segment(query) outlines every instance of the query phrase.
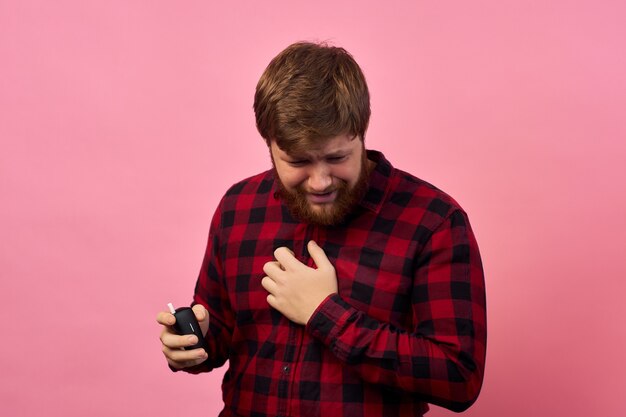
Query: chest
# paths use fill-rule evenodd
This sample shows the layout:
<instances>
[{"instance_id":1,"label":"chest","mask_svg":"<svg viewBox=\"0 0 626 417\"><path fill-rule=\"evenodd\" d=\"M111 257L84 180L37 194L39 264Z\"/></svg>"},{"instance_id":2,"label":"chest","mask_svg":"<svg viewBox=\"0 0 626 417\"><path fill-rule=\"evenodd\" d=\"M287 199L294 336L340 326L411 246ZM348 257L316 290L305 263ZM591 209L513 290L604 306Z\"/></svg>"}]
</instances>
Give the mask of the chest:
<instances>
[{"instance_id":1,"label":"chest","mask_svg":"<svg viewBox=\"0 0 626 417\"><path fill-rule=\"evenodd\" d=\"M315 240L335 267L340 296L354 307L381 321L390 323L402 328L409 328L411 320L411 294L413 286L413 273L418 249L405 228L401 234L388 230L378 230L374 220L365 217L352 223L347 227L320 227L299 223L269 222L244 224L231 229L222 239L222 247L224 275L232 307L239 317L259 323L270 323L277 320L266 301L267 293L261 286L260 282L264 275L263 268L265 263L274 260L273 253L276 248L284 246L292 250L298 259L311 267L315 266L306 249L306 243L310 240Z\"/></svg>"}]
</instances>

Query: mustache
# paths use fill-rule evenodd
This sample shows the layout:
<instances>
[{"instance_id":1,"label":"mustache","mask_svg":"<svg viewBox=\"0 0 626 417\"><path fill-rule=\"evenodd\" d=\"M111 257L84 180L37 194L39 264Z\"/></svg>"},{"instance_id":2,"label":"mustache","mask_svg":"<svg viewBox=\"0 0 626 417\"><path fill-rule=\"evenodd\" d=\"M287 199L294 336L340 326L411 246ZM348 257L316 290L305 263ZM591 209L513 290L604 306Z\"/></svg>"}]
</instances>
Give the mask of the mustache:
<instances>
[{"instance_id":1,"label":"mustache","mask_svg":"<svg viewBox=\"0 0 626 417\"><path fill-rule=\"evenodd\" d=\"M318 195L322 195L344 190L348 188L348 183L344 180L339 180L339 182L330 186L322 191L310 191L306 189L304 185L300 184L295 189L295 191L302 195L309 194Z\"/></svg>"},{"instance_id":2,"label":"mustache","mask_svg":"<svg viewBox=\"0 0 626 417\"><path fill-rule=\"evenodd\" d=\"M324 195L332 193L340 189L339 187L332 187L320 192L311 191L307 191L303 189L298 191L306 194L319 195Z\"/></svg>"}]
</instances>

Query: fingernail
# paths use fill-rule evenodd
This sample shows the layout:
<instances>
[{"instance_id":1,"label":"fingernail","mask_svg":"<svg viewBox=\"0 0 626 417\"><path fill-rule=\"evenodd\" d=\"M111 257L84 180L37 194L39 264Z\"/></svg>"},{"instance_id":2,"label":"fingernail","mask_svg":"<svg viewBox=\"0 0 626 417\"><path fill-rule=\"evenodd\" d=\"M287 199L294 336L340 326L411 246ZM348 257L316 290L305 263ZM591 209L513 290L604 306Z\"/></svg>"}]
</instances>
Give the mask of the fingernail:
<instances>
[{"instance_id":1,"label":"fingernail","mask_svg":"<svg viewBox=\"0 0 626 417\"><path fill-rule=\"evenodd\" d=\"M188 342L192 343L196 343L197 341L197 337L194 335L187 337Z\"/></svg>"}]
</instances>

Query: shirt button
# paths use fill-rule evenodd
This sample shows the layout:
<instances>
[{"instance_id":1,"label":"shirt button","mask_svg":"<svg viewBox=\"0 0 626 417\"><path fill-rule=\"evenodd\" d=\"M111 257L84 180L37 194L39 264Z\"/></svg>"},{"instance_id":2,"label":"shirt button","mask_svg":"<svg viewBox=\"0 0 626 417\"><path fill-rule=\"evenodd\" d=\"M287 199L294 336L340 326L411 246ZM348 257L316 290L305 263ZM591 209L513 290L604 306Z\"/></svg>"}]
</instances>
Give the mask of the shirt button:
<instances>
[{"instance_id":1,"label":"shirt button","mask_svg":"<svg viewBox=\"0 0 626 417\"><path fill-rule=\"evenodd\" d=\"M284 365L282 369L285 374L289 372L290 368L288 365Z\"/></svg>"}]
</instances>

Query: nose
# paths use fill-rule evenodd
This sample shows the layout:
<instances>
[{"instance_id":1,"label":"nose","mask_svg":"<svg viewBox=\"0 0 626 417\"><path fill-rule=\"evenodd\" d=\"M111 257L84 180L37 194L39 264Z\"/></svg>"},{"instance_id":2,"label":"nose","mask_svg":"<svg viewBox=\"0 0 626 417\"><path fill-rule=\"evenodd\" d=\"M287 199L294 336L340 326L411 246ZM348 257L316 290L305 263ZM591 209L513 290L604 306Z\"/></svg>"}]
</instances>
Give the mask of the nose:
<instances>
[{"instance_id":1,"label":"nose","mask_svg":"<svg viewBox=\"0 0 626 417\"><path fill-rule=\"evenodd\" d=\"M332 178L329 167L325 164L316 164L311 167L308 178L308 187L311 192L316 192L320 193L324 192L330 188L332 184Z\"/></svg>"}]
</instances>

